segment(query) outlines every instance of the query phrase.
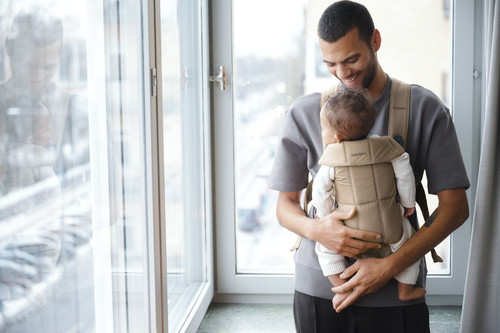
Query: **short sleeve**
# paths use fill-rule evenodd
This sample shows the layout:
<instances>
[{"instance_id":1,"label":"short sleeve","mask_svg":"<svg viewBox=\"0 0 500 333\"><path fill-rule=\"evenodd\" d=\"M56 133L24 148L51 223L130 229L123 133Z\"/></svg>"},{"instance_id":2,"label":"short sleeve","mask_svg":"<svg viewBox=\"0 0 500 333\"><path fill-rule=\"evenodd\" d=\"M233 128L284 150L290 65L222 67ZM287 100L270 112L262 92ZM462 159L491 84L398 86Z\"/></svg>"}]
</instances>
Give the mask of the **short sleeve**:
<instances>
[{"instance_id":1,"label":"short sleeve","mask_svg":"<svg viewBox=\"0 0 500 333\"><path fill-rule=\"evenodd\" d=\"M300 97L292 104L286 113L281 134L276 151L272 170L268 181L268 185L270 189L286 192L297 192L307 187L309 173L311 168L320 168L317 164L319 149L321 149L321 134L319 118L319 94L311 94Z\"/></svg>"},{"instance_id":2,"label":"short sleeve","mask_svg":"<svg viewBox=\"0 0 500 333\"><path fill-rule=\"evenodd\" d=\"M285 117L282 132L276 152L273 166L269 180L269 188L284 192L295 192L304 189L307 185L308 180L307 157L307 150L304 146L300 144L297 134L297 125L292 112L288 111Z\"/></svg>"},{"instance_id":3,"label":"short sleeve","mask_svg":"<svg viewBox=\"0 0 500 333\"><path fill-rule=\"evenodd\" d=\"M458 188L469 188L470 185L466 173L456 132L450 115L446 112L440 114L436 120L431 138L431 143L429 147L426 167L426 171L428 183L428 192L435 194L443 190Z\"/></svg>"},{"instance_id":4,"label":"short sleeve","mask_svg":"<svg viewBox=\"0 0 500 333\"><path fill-rule=\"evenodd\" d=\"M428 186L428 192L434 194L447 189L462 188L467 189L470 185L462 157L456 131L450 113L435 94L424 88L417 86L412 86L411 95L411 114L409 126L409 139L407 149L411 156L411 162L416 172L417 181L425 170L427 176Z\"/></svg>"}]
</instances>

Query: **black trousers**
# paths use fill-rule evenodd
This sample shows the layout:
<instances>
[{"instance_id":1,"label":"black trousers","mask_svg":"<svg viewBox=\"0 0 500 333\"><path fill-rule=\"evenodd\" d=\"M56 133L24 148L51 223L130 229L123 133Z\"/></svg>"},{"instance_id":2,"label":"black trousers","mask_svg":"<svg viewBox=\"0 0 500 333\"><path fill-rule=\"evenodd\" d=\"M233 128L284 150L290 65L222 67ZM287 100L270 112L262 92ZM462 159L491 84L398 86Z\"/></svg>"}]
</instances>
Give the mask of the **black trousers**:
<instances>
[{"instance_id":1,"label":"black trousers","mask_svg":"<svg viewBox=\"0 0 500 333\"><path fill-rule=\"evenodd\" d=\"M344 310L339 314L334 311L331 300L324 299L303 294L299 292L295 291L293 307L296 331L298 333L400 333L430 333L429 322L429 314L427 306L425 303L415 305L398 307L365 307L351 306Z\"/></svg>"}]
</instances>

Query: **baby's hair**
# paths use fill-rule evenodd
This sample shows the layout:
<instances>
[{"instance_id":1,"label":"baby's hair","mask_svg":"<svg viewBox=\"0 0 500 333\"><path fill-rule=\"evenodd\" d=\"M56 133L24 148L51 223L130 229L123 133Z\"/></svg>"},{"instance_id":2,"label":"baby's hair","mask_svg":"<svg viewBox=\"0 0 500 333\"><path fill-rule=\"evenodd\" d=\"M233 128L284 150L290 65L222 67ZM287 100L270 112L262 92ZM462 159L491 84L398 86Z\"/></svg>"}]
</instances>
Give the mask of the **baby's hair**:
<instances>
[{"instance_id":1,"label":"baby's hair","mask_svg":"<svg viewBox=\"0 0 500 333\"><path fill-rule=\"evenodd\" d=\"M329 97L324 107L324 111L327 119L334 132L340 135L346 140L358 140L366 138L373 126L375 121L376 113L375 105L367 90L363 88L357 89L347 88L342 86L339 90Z\"/></svg>"}]
</instances>

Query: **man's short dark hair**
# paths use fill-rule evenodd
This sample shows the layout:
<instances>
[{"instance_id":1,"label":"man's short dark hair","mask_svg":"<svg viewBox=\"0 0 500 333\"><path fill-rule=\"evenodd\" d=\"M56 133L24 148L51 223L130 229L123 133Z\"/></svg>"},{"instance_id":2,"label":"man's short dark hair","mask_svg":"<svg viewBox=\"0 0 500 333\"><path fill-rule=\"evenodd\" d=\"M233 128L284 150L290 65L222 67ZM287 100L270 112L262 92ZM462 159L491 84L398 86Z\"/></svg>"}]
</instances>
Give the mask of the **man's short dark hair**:
<instances>
[{"instance_id":1,"label":"man's short dark hair","mask_svg":"<svg viewBox=\"0 0 500 333\"><path fill-rule=\"evenodd\" d=\"M324 111L327 119L334 132L343 136L345 140L356 140L365 139L374 125L376 115L376 111L374 102L367 90L363 88L357 89L341 87L338 91L329 97L324 107Z\"/></svg>"},{"instance_id":2,"label":"man's short dark hair","mask_svg":"<svg viewBox=\"0 0 500 333\"><path fill-rule=\"evenodd\" d=\"M13 21L10 31L6 37L6 44L10 47L25 52L30 43L37 47L43 47L62 40L63 36L63 29L61 20L49 10L43 7L36 6L23 10L16 15Z\"/></svg>"},{"instance_id":3,"label":"man's short dark hair","mask_svg":"<svg viewBox=\"0 0 500 333\"><path fill-rule=\"evenodd\" d=\"M374 24L371 16L366 7L358 3L350 1L341 1L331 4L323 13L318 24L318 36L323 40L330 43L335 42L344 36L354 28L358 29L359 36L369 47L371 44L371 40L374 29Z\"/></svg>"}]
</instances>

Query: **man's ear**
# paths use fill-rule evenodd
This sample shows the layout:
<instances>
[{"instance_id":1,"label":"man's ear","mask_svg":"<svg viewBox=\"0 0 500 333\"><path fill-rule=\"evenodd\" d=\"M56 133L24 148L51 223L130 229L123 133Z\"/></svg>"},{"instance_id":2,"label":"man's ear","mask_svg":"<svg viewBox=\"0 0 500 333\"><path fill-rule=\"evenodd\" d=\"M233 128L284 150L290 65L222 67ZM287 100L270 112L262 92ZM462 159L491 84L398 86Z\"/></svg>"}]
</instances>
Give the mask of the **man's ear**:
<instances>
[{"instance_id":1,"label":"man's ear","mask_svg":"<svg viewBox=\"0 0 500 333\"><path fill-rule=\"evenodd\" d=\"M381 37L380 32L376 29L374 29L372 36L372 47L374 51L375 52L376 52L380 49L381 43Z\"/></svg>"}]
</instances>

